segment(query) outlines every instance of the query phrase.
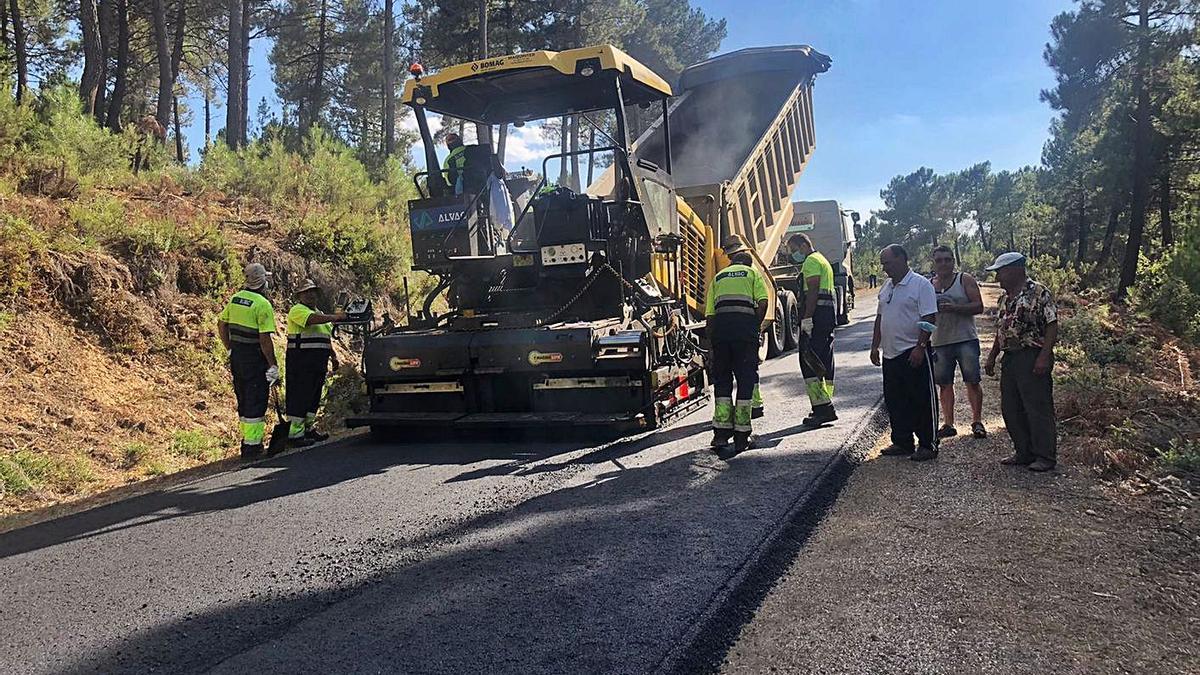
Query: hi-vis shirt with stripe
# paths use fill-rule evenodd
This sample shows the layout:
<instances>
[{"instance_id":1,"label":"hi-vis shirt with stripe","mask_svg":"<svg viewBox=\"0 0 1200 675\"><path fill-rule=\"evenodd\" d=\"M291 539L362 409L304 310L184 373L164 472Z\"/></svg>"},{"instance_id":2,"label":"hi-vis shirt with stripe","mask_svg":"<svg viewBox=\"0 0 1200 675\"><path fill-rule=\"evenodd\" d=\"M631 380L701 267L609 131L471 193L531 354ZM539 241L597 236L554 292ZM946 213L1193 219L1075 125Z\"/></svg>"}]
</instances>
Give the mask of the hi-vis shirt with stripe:
<instances>
[{"instance_id":1,"label":"hi-vis shirt with stripe","mask_svg":"<svg viewBox=\"0 0 1200 675\"><path fill-rule=\"evenodd\" d=\"M708 292L706 306L706 316L712 316L722 314L746 314L757 317L758 302L769 298L765 282L761 274L751 267L744 265L734 264L727 267L715 276Z\"/></svg>"},{"instance_id":2,"label":"hi-vis shirt with stripe","mask_svg":"<svg viewBox=\"0 0 1200 675\"><path fill-rule=\"evenodd\" d=\"M331 342L332 326L329 322L308 326L307 322L309 318L316 311L301 303L297 303L289 311L287 317L287 349L331 349Z\"/></svg>"},{"instance_id":3,"label":"hi-vis shirt with stripe","mask_svg":"<svg viewBox=\"0 0 1200 675\"><path fill-rule=\"evenodd\" d=\"M244 289L234 294L217 318L228 326L230 341L235 344L259 345L259 334L264 333L274 333L276 328L273 308L265 297L254 291Z\"/></svg>"},{"instance_id":4,"label":"hi-vis shirt with stripe","mask_svg":"<svg viewBox=\"0 0 1200 675\"><path fill-rule=\"evenodd\" d=\"M807 280L813 277L820 277L817 306L834 306L834 275L832 266L821 253L814 251L806 257L802 265L801 274L804 280L802 287L806 293L808 289Z\"/></svg>"}]
</instances>

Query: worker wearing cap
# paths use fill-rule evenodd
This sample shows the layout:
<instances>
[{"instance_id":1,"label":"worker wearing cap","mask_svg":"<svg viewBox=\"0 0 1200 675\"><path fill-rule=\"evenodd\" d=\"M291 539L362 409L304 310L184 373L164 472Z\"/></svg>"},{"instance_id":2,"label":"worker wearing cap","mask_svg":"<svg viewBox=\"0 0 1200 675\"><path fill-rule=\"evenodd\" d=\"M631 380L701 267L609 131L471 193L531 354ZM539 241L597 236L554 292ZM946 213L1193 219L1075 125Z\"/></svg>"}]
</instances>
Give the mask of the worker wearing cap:
<instances>
[{"instance_id":1,"label":"worker wearing cap","mask_svg":"<svg viewBox=\"0 0 1200 675\"><path fill-rule=\"evenodd\" d=\"M833 268L826 258L814 248L811 240L806 234L794 234L787 242L792 261L800 265L804 303L800 329L805 336L806 348L814 354L823 366L824 374L811 370L802 353L799 361L813 413L803 420L802 425L814 427L838 420L832 401L834 390L834 329L836 324Z\"/></svg>"},{"instance_id":2,"label":"worker wearing cap","mask_svg":"<svg viewBox=\"0 0 1200 675\"><path fill-rule=\"evenodd\" d=\"M1008 465L1026 466L1031 471L1047 471L1056 467L1056 422L1053 398L1053 350L1058 334L1057 310L1053 296L1047 288L1027 276L1025 255L1015 252L1001 254L986 270L994 272L1003 291L999 299L995 340L985 365L986 374L994 375L997 358L1002 354L1001 387L1001 407L1006 427L1015 447L1014 454L1000 463Z\"/></svg>"},{"instance_id":3,"label":"worker wearing cap","mask_svg":"<svg viewBox=\"0 0 1200 675\"><path fill-rule=\"evenodd\" d=\"M454 190L454 194L461 195L464 191L462 179L466 162L465 147L460 136L455 133L449 133L444 140L449 153L444 162L444 170L448 185Z\"/></svg>"},{"instance_id":4,"label":"worker wearing cap","mask_svg":"<svg viewBox=\"0 0 1200 675\"><path fill-rule=\"evenodd\" d=\"M752 265L753 259L749 250L740 239L734 238L726 242L723 250L731 263L715 275L708 289L706 301L707 332L710 343L710 362L715 393L712 446L719 447L726 445L732 436L737 451L741 452L752 446L752 396L758 381L758 353L760 326L765 318L768 306L768 293L765 279ZM733 399L735 379L738 395Z\"/></svg>"},{"instance_id":5,"label":"worker wearing cap","mask_svg":"<svg viewBox=\"0 0 1200 675\"><path fill-rule=\"evenodd\" d=\"M273 307L265 295L269 287L268 274L263 265L253 262L244 268L245 286L233 295L218 317L218 337L230 354L230 366L242 433L241 453L244 458L262 454L269 390L280 378L272 338L276 327Z\"/></svg>"},{"instance_id":6,"label":"worker wearing cap","mask_svg":"<svg viewBox=\"0 0 1200 675\"><path fill-rule=\"evenodd\" d=\"M304 447L329 437L317 431L315 425L324 385L331 358L336 370L337 362L332 350L332 322L345 319L345 313L324 314L317 311L318 285L311 280L305 280L295 294L297 302L290 308L287 317L288 338L286 356L286 412L289 425L289 446Z\"/></svg>"}]
</instances>

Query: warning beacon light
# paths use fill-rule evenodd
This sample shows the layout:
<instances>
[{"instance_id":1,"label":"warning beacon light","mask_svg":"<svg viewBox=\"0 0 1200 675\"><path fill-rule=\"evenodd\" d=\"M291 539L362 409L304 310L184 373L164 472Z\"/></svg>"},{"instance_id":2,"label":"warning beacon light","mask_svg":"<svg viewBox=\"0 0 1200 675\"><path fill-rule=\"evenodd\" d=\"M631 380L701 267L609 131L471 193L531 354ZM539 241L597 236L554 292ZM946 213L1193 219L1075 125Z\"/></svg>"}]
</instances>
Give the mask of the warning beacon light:
<instances>
[{"instance_id":1,"label":"warning beacon light","mask_svg":"<svg viewBox=\"0 0 1200 675\"><path fill-rule=\"evenodd\" d=\"M424 69L422 65L418 62L413 62L409 68L409 71L412 76L418 80L424 75Z\"/></svg>"}]
</instances>

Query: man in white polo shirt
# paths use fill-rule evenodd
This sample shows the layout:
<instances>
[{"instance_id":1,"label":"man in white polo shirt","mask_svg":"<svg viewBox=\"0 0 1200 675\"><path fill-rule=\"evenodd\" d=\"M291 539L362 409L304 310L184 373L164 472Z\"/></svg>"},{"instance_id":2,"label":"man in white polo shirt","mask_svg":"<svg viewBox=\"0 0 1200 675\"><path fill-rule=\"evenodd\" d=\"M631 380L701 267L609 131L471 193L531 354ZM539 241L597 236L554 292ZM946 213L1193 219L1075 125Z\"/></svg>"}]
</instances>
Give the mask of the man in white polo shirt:
<instances>
[{"instance_id":1,"label":"man in white polo shirt","mask_svg":"<svg viewBox=\"0 0 1200 675\"><path fill-rule=\"evenodd\" d=\"M930 344L931 326L921 327L920 323L935 324L937 309L936 293L930 281L910 269L907 252L899 244L891 244L880 252L880 262L888 278L881 287L870 357L874 365L883 367L884 394L891 425L891 445L881 453L890 456L908 455L913 462L933 459L937 456L938 440L936 435L937 397L931 364ZM914 449L914 434L918 442Z\"/></svg>"}]
</instances>

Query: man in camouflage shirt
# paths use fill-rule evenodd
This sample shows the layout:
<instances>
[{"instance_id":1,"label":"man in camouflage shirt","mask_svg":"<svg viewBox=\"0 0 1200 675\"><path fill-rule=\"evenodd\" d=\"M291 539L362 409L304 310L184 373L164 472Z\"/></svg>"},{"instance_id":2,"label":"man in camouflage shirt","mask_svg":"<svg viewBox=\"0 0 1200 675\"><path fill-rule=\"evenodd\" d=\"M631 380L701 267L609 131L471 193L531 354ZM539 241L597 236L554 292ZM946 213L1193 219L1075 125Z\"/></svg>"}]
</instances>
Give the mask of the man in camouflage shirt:
<instances>
[{"instance_id":1,"label":"man in camouflage shirt","mask_svg":"<svg viewBox=\"0 0 1200 675\"><path fill-rule=\"evenodd\" d=\"M1055 302L1049 290L1027 276L1025 255L1014 252L1001 254L987 270L995 272L1003 291L999 301L995 341L984 367L988 375L994 375L997 358L1003 352L1001 379L1001 407L1007 429L1015 447L1014 454L1000 463L1008 465L1025 466L1030 470L1040 472L1053 469L1056 464L1056 425L1052 382L1053 350L1058 334L1057 311Z\"/></svg>"}]
</instances>

